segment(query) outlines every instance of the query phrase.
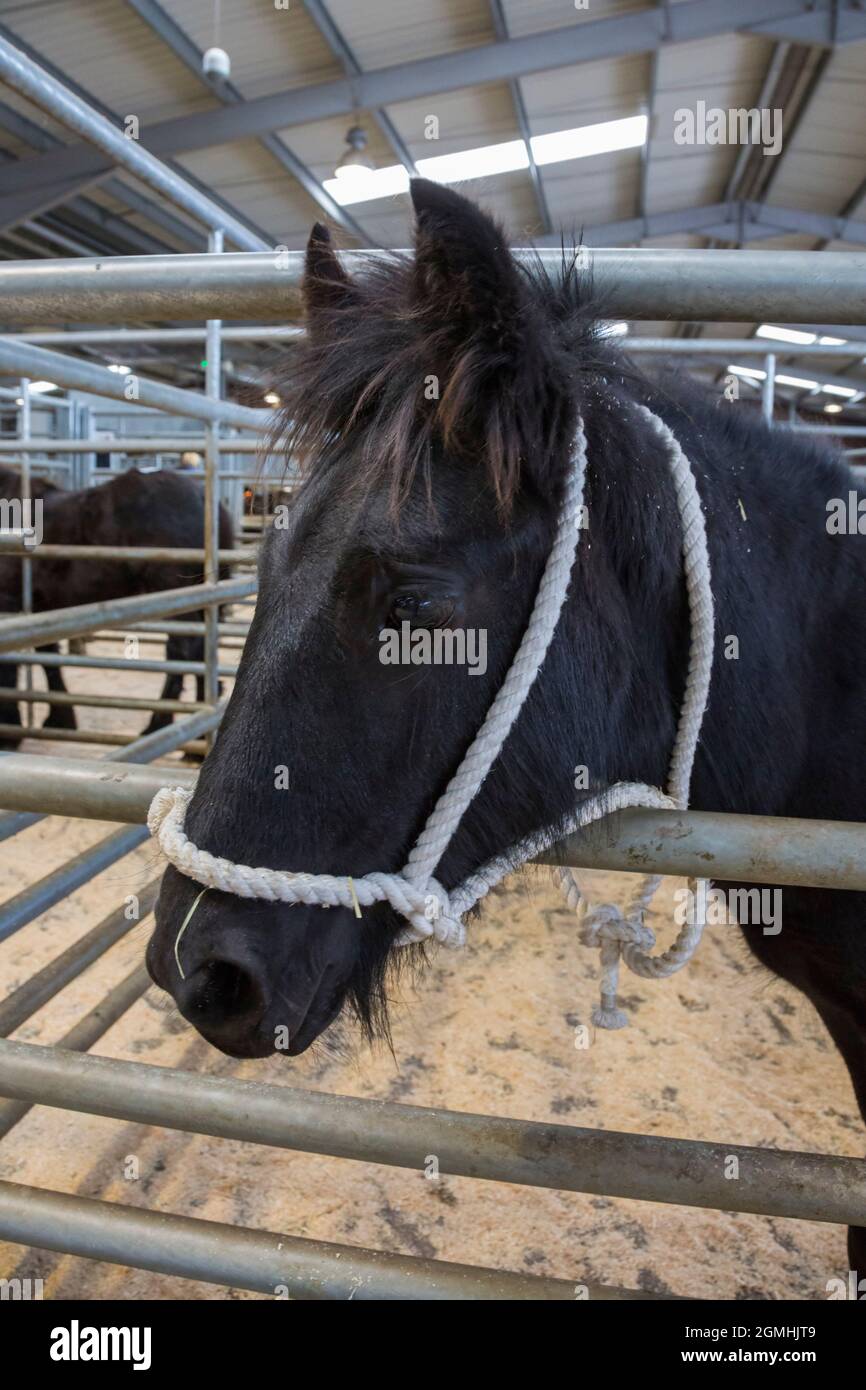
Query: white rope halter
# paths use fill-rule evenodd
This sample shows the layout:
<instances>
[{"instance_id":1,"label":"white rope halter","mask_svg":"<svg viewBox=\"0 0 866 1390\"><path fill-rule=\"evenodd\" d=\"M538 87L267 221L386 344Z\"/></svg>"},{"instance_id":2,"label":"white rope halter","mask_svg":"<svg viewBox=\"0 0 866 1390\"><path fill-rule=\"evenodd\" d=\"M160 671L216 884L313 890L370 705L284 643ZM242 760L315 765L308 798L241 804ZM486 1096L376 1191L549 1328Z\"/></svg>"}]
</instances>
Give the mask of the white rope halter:
<instances>
[{"instance_id":1,"label":"white rope halter","mask_svg":"<svg viewBox=\"0 0 866 1390\"><path fill-rule=\"evenodd\" d=\"M545 850L554 840L627 806L686 810L696 748L709 691L713 657L713 603L703 515L691 467L670 429L646 407L637 407L666 447L682 528L682 552L691 623L691 636L687 679L669 773L667 794L642 783L619 783L582 803L564 825L532 834L506 854L490 861L449 894L433 876L464 814L481 787L518 716L549 649L567 593L580 534L586 467L586 437L579 421L556 532L526 630L503 683L460 766L441 795L400 873L371 873L360 878L286 871L236 864L195 847L184 833L184 820L192 791L164 786L152 800L147 825L174 868L203 886L247 898L355 909L387 901L408 923L397 939L399 946L430 938L452 948L465 943L464 915L513 869ZM661 877L643 877L624 910L605 903L587 911L572 871L562 867L555 871L570 907L581 911L581 940L599 948L602 968L601 1003L591 1017L596 1026L619 1029L628 1023L616 1000L620 958L643 978L665 977L689 961L700 940L703 922L683 926L672 948L654 958L650 954L656 939L644 919Z\"/></svg>"}]
</instances>

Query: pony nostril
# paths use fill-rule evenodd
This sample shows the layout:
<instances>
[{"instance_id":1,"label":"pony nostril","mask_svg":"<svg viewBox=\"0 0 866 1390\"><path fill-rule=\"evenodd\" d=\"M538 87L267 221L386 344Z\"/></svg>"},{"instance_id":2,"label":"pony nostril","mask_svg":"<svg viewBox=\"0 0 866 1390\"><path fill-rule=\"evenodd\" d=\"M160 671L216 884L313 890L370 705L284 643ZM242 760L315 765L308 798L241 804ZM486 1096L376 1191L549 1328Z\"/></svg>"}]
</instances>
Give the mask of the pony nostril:
<instances>
[{"instance_id":1,"label":"pony nostril","mask_svg":"<svg viewBox=\"0 0 866 1390\"><path fill-rule=\"evenodd\" d=\"M252 1024L259 1022L266 1012L267 1002L260 984L249 971L233 962L214 958L197 969L186 983L187 987L177 1002L191 1023L209 1025L241 1021Z\"/></svg>"}]
</instances>

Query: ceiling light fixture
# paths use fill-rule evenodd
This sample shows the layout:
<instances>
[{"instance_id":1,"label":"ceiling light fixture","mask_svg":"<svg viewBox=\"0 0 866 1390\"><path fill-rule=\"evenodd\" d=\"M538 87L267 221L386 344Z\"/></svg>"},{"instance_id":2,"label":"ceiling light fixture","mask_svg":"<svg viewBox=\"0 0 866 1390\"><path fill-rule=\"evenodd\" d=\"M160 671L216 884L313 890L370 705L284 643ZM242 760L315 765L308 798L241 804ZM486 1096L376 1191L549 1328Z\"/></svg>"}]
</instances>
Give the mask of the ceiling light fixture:
<instances>
[{"instance_id":1,"label":"ceiling light fixture","mask_svg":"<svg viewBox=\"0 0 866 1390\"><path fill-rule=\"evenodd\" d=\"M366 151L368 140L367 134L361 126L356 124L348 129L345 139L346 146L335 168L335 177L342 189L345 184L354 186L357 182L363 186L375 171L373 163Z\"/></svg>"}]
</instances>

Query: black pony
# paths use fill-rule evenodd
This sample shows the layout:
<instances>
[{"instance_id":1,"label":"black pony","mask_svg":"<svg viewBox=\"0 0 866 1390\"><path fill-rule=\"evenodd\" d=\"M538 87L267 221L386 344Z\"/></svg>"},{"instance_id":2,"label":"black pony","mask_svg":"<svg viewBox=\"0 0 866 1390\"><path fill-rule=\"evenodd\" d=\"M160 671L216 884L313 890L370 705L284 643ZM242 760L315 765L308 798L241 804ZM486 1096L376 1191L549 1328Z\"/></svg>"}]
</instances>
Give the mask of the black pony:
<instances>
[{"instance_id":1,"label":"black pony","mask_svg":"<svg viewBox=\"0 0 866 1390\"><path fill-rule=\"evenodd\" d=\"M35 478L30 492L42 505L42 540L45 544L201 548L204 543L204 495L201 481L169 470L146 473L133 468L101 485L77 491L63 490ZM203 583L203 568L200 563L35 559L32 567L34 612ZM17 557L0 557L0 613L18 612L21 607L21 562ZM188 662L203 661L204 642L202 637L169 635L166 645L167 659ZM44 727L76 728L74 708L57 704L51 708ZM0 467L0 498L11 499L20 497L20 474ZM231 549L234 529L228 511L220 508L219 546ZM16 701L0 701L0 723L20 725L20 713ZM160 696L165 699L180 698L183 676L168 673ZM59 667L44 667L49 690L66 691L62 673ZM3 661L0 665L0 688L15 688L16 666ZM152 732L170 723L172 715L154 712L145 732ZM7 737L0 746L13 748L19 740ZM197 678L198 700L203 698L203 678ZM203 620L202 612L183 615L189 620ZM56 645L47 645L43 651L57 651ZM227 567L221 567L221 577L228 577Z\"/></svg>"},{"instance_id":2,"label":"black pony","mask_svg":"<svg viewBox=\"0 0 866 1390\"><path fill-rule=\"evenodd\" d=\"M689 632L678 520L664 450L636 406L646 404L668 423L693 464L706 515L717 617L717 648L711 695L693 777L692 805L705 811L866 820L863 750L866 733L866 538L828 527L828 507L856 487L845 463L782 428L768 428L747 405L705 397L676 379L651 383L593 326L605 307L590 300L572 267L556 278L514 264L500 228L454 191L421 181L412 184L417 221L415 258L377 260L356 281L347 277L320 226L309 241L306 289L309 333L282 386L289 447L309 465L285 527L272 529L262 549L258 606L229 708L187 816L193 843L243 864L350 875L399 868L480 724L519 644L551 544L578 413L588 434L587 521L553 646L515 727L438 868L446 889L535 829L559 822L575 803L574 767L589 768L589 791L628 779L663 785L683 692ZM148 957L151 973L210 1042L234 1056L304 1051L348 1002L368 1032L386 1027L384 981L399 920L388 906L364 911L276 906L208 891L184 935L185 979L173 959L175 937L200 887L170 868L165 875ZM866 1101L866 894L784 888L782 932L766 935L759 922L742 926L758 959L809 995L845 1057L862 1107ZM472 679L460 665L395 666L380 661L380 631L405 623L412 629L475 628L488 633L487 672ZM852 1238L854 1268L866 1268L866 1240Z\"/></svg>"}]
</instances>

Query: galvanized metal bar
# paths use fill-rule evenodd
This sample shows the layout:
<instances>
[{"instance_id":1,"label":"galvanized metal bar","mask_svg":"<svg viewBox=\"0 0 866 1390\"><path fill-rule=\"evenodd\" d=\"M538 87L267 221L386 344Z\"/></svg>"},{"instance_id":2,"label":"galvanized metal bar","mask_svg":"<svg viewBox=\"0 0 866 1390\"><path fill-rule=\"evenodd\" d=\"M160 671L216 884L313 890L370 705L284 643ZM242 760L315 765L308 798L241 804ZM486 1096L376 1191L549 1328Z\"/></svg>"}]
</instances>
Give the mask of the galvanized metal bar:
<instances>
[{"instance_id":1,"label":"galvanized metal bar","mask_svg":"<svg viewBox=\"0 0 866 1390\"><path fill-rule=\"evenodd\" d=\"M15 339L0 337L0 373L26 373L34 378L50 380L61 386L125 402L131 400L178 416L210 422L216 420L261 433L268 429L271 417L267 410L255 410L230 402L216 402L202 395L131 373L125 377L95 363L30 345ZM0 284L0 314L2 314L2 284ZM129 378L133 378L133 396L127 394L132 386ZM57 263L48 261L36 263L50 266Z\"/></svg>"},{"instance_id":2,"label":"galvanized metal bar","mask_svg":"<svg viewBox=\"0 0 866 1390\"><path fill-rule=\"evenodd\" d=\"M139 646L165 646L165 633L157 635L158 628L154 627L154 632L143 632L138 627L127 630L115 632L94 632L85 640L95 642L126 642L132 634L139 638ZM233 637L220 637L220 652L242 652L245 645L243 638Z\"/></svg>"},{"instance_id":3,"label":"galvanized metal bar","mask_svg":"<svg viewBox=\"0 0 866 1390\"><path fill-rule=\"evenodd\" d=\"M12 338L37 345L60 345L169 344L205 344L206 328L170 328L126 327L122 328L26 332L8 335ZM222 332L223 341L257 342L255 341L282 342L305 336L305 330L298 326L224 326Z\"/></svg>"},{"instance_id":4,"label":"galvanized metal bar","mask_svg":"<svg viewBox=\"0 0 866 1390\"><path fill-rule=\"evenodd\" d=\"M799 344L761 338L700 338L646 337L626 335L616 341L631 354L698 356L726 356L732 361L737 354L764 356L769 349L785 356L802 356L854 358L861 357L866 349L866 344L846 343L825 343Z\"/></svg>"},{"instance_id":5,"label":"galvanized metal bar","mask_svg":"<svg viewBox=\"0 0 866 1390\"><path fill-rule=\"evenodd\" d=\"M764 420L769 424L773 423L774 408L776 365L776 355L768 352L764 360L765 377L762 386L762 412Z\"/></svg>"},{"instance_id":6,"label":"galvanized metal bar","mask_svg":"<svg viewBox=\"0 0 866 1390\"><path fill-rule=\"evenodd\" d=\"M866 436L866 425L843 425L835 426L803 425L798 423L789 426L791 433L830 436L835 436L861 438Z\"/></svg>"},{"instance_id":7,"label":"galvanized metal bar","mask_svg":"<svg viewBox=\"0 0 866 1390\"><path fill-rule=\"evenodd\" d=\"M136 736L118 731L103 731L80 728L72 729L28 726L24 730L24 737L38 741L103 746L107 746L114 750L122 749L137 741ZM5 739L20 737L23 726L12 723L0 723L0 738ZM200 752L206 745L202 743L187 740L182 746L189 751Z\"/></svg>"},{"instance_id":8,"label":"galvanized metal bar","mask_svg":"<svg viewBox=\"0 0 866 1390\"><path fill-rule=\"evenodd\" d=\"M98 1041L108 1030L146 991L151 984L145 965L139 964L111 989L101 1001L79 1019L73 1027L61 1040L59 1046L70 1051L86 1051ZM31 1104L8 1100L0 1105L0 1140L32 1109Z\"/></svg>"},{"instance_id":9,"label":"galvanized metal bar","mask_svg":"<svg viewBox=\"0 0 866 1390\"><path fill-rule=\"evenodd\" d=\"M180 453L189 451L204 452L205 436L164 435L155 434L149 437L100 436L95 439L62 438L0 439L0 457L5 457L9 451L21 454L91 453L95 451L106 453ZM231 453L257 453L263 446L260 438L233 437Z\"/></svg>"},{"instance_id":10,"label":"galvanized metal bar","mask_svg":"<svg viewBox=\"0 0 866 1390\"><path fill-rule=\"evenodd\" d=\"M625 248L583 248L580 272L596 293L607 317L659 320L705 320L751 323L758 321L820 323L836 318L841 304L850 323L866 323L866 252L831 252ZM9 327L41 322L83 320L95 323L147 318L185 320L254 318L279 323L300 315L299 287L303 272L303 250L266 254L182 255L17 262L0 264L0 322ZM518 259L540 259L552 275L559 274L563 260L559 248L514 249ZM349 271L363 266L377 251L343 252L343 261ZM3 353L41 350L6 338ZM15 371L26 370L23 357Z\"/></svg>"},{"instance_id":11,"label":"galvanized metal bar","mask_svg":"<svg viewBox=\"0 0 866 1390\"><path fill-rule=\"evenodd\" d=\"M139 826L124 826L22 891L6 901L0 908L0 941L5 940L42 913L89 881L147 839L147 831Z\"/></svg>"},{"instance_id":12,"label":"galvanized metal bar","mask_svg":"<svg viewBox=\"0 0 866 1390\"><path fill-rule=\"evenodd\" d=\"M139 646L150 646L163 647L167 635L155 624L152 634L136 627L117 631L95 632L83 640L102 643L126 643L131 635L139 636ZM222 651L231 651L242 652L245 644L243 638L231 638L220 636L219 645ZM205 625L201 624L202 631Z\"/></svg>"},{"instance_id":13,"label":"galvanized metal bar","mask_svg":"<svg viewBox=\"0 0 866 1390\"><path fill-rule=\"evenodd\" d=\"M167 564L204 564L205 550L196 548L125 547L55 544L44 544L28 547L15 536L0 535L0 554L26 554L31 559L75 559L124 562L128 561ZM257 554L241 549L217 550L217 559L220 564L240 565L246 567L257 564Z\"/></svg>"},{"instance_id":14,"label":"galvanized metal bar","mask_svg":"<svg viewBox=\"0 0 866 1390\"><path fill-rule=\"evenodd\" d=\"M33 614L33 573L31 559L27 547L22 546L21 575L21 610L23 614ZM30 382L25 376L20 383L19 431L23 440L29 440L31 433L31 415ZM20 464L20 485L19 490L23 509L27 512L32 511L30 504L32 497L30 462L29 457L25 457ZM22 669L25 693L33 689L33 668L25 665ZM26 708L22 720L24 728L31 724L31 711ZM22 517L22 525L33 525L33 515Z\"/></svg>"},{"instance_id":15,"label":"galvanized metal bar","mask_svg":"<svg viewBox=\"0 0 866 1390\"><path fill-rule=\"evenodd\" d=\"M11 810L131 823L144 824L148 805L159 788L165 784L166 770L114 760L95 763L82 759L64 759L48 756L8 753L0 755L0 805ZM172 784L194 787L197 774L193 769L173 766L170 770ZM166 735L175 730L158 731Z\"/></svg>"},{"instance_id":16,"label":"galvanized metal bar","mask_svg":"<svg viewBox=\"0 0 866 1390\"><path fill-rule=\"evenodd\" d=\"M651 872L679 876L706 876L750 882L866 891L866 824L693 811L679 812L635 808L619 812L587 830L564 838L554 849L538 855L535 862L634 872ZM142 823L153 796L165 775L157 769L117 767L105 761L96 769L77 760L10 753L0 757L0 803L10 809ZM182 785L193 785L195 774L189 772Z\"/></svg>"},{"instance_id":17,"label":"galvanized metal bar","mask_svg":"<svg viewBox=\"0 0 866 1390\"><path fill-rule=\"evenodd\" d=\"M17 1243L271 1295L286 1290L292 1300L408 1301L574 1300L576 1283L586 1287L590 1300L657 1299L656 1295L571 1281L399 1255L139 1209L6 1182L0 1183L0 1238Z\"/></svg>"},{"instance_id":18,"label":"galvanized metal bar","mask_svg":"<svg viewBox=\"0 0 866 1390\"><path fill-rule=\"evenodd\" d=\"M43 727L24 727L24 736L36 740L105 745L116 747L122 747L133 740L131 735L117 731L100 731L77 728L72 729ZM0 723L0 739L12 738L22 733L22 726L11 723Z\"/></svg>"},{"instance_id":19,"label":"galvanized metal bar","mask_svg":"<svg viewBox=\"0 0 866 1390\"><path fill-rule=\"evenodd\" d=\"M99 762L144 764L163 756L210 732L221 721L228 701L222 701L213 709L206 707L200 708L195 712L175 720L170 724L149 734L140 735L119 752L109 755L100 755Z\"/></svg>"},{"instance_id":20,"label":"galvanized metal bar","mask_svg":"<svg viewBox=\"0 0 866 1390\"><path fill-rule=\"evenodd\" d=\"M264 251L267 247L265 240L229 211L206 196L145 148L137 138L130 138L110 121L5 38L0 37L0 79L43 111L106 155L112 163L120 166L206 226L223 228L236 245L248 251Z\"/></svg>"},{"instance_id":21,"label":"galvanized metal bar","mask_svg":"<svg viewBox=\"0 0 866 1390\"><path fill-rule=\"evenodd\" d=\"M184 675L204 675L204 662L148 659L125 659L110 657L66 655L62 653L40 652L36 654L23 650L16 650L4 653L5 660L11 664L32 664L57 667L72 667L139 672L177 673ZM237 673L237 666L220 667L219 674L224 677L234 677Z\"/></svg>"},{"instance_id":22,"label":"galvanized metal bar","mask_svg":"<svg viewBox=\"0 0 866 1390\"><path fill-rule=\"evenodd\" d=\"M181 386L172 386L132 373L125 377L89 361L7 338L0 338L0 373L18 373L24 371L33 377L55 382L71 391L84 391L113 400L129 400L193 420L222 420L243 430L255 430L261 434L269 427L271 418L267 410L251 410L228 400L216 402L194 391L182 391ZM37 261L39 265L54 265L54 261ZM133 377L133 396L127 396Z\"/></svg>"},{"instance_id":23,"label":"galvanized metal bar","mask_svg":"<svg viewBox=\"0 0 866 1390\"><path fill-rule=\"evenodd\" d=\"M725 880L866 891L866 824L860 823L697 811L671 812L635 808L612 815L595 826L567 837L536 858L539 863Z\"/></svg>"},{"instance_id":24,"label":"galvanized metal bar","mask_svg":"<svg viewBox=\"0 0 866 1390\"><path fill-rule=\"evenodd\" d=\"M183 714L209 708L202 702L167 699L120 696L104 696L45 690L24 691L13 688L0 688L0 701L13 700L34 704L43 703L53 706L73 707L77 706L159 713Z\"/></svg>"},{"instance_id":25,"label":"galvanized metal bar","mask_svg":"<svg viewBox=\"0 0 866 1390\"><path fill-rule=\"evenodd\" d=\"M216 710L205 709L184 719L179 719L163 728L141 736L119 750L112 750L110 756L113 766L125 763L145 763L168 754L216 725L223 715L225 704L220 704ZM0 843L45 818L44 814L18 813L0 814ZM103 763L109 755L99 754L94 762Z\"/></svg>"},{"instance_id":26,"label":"galvanized metal bar","mask_svg":"<svg viewBox=\"0 0 866 1390\"><path fill-rule=\"evenodd\" d=\"M282 324L300 317L302 310L299 289L303 252L256 254L229 252L218 258L202 254L90 259L80 258L0 264L0 322L4 327L27 326L35 321L60 324L72 321L113 324L126 319L170 319L199 322L215 315L227 320L257 318ZM25 345L10 337L6 343L17 348Z\"/></svg>"},{"instance_id":27,"label":"galvanized metal bar","mask_svg":"<svg viewBox=\"0 0 866 1390\"><path fill-rule=\"evenodd\" d=\"M138 899L138 914L130 918L128 907L124 905L107 914L99 923L0 1002L0 1038L5 1038L18 1028L149 915L155 904L161 881L161 876L152 880L135 894Z\"/></svg>"},{"instance_id":28,"label":"galvanized metal bar","mask_svg":"<svg viewBox=\"0 0 866 1390\"><path fill-rule=\"evenodd\" d=\"M561 1190L866 1226L866 1160L585 1128L384 1102L207 1075L99 1057L78 1057L31 1043L0 1041L0 1093L13 1099L178 1130L423 1171L427 1155L435 1153L443 1174ZM739 1177L735 1184L727 1178L731 1156L737 1158Z\"/></svg>"},{"instance_id":29,"label":"galvanized metal bar","mask_svg":"<svg viewBox=\"0 0 866 1390\"><path fill-rule=\"evenodd\" d=\"M204 579L206 584L216 584L219 578L219 565L218 560L220 513L220 487L218 473L220 462L220 432L217 422L211 422L205 428ZM217 669L219 658L218 622L219 612L217 605L211 604L205 609L204 620L204 698L211 705L217 702L219 683ZM210 318L206 325L206 396L217 404L221 394L222 361L221 344L221 322L219 318ZM209 253L217 256L223 252L222 232L214 231L209 235ZM208 735L208 749L213 741Z\"/></svg>"},{"instance_id":30,"label":"galvanized metal bar","mask_svg":"<svg viewBox=\"0 0 866 1390\"><path fill-rule=\"evenodd\" d=\"M205 625L201 622L177 620L165 620L161 622L137 622L130 625L128 631L133 633L196 636L203 635ZM219 622L218 630L220 637L246 637L249 632L249 623L237 621ZM117 633L112 631L111 636L116 637ZM98 632L93 638L98 639Z\"/></svg>"},{"instance_id":31,"label":"galvanized metal bar","mask_svg":"<svg viewBox=\"0 0 866 1390\"><path fill-rule=\"evenodd\" d=\"M233 579L211 584L197 584L124 598L43 611L37 614L0 619L0 652L9 652L21 641L40 645L73 636L84 635L99 627L122 625L131 619L163 616L195 610L211 602L223 604L254 593L257 586L254 579Z\"/></svg>"}]
</instances>

